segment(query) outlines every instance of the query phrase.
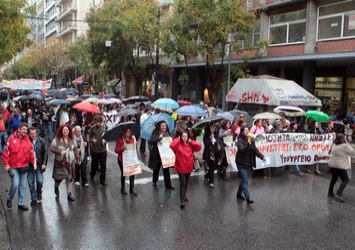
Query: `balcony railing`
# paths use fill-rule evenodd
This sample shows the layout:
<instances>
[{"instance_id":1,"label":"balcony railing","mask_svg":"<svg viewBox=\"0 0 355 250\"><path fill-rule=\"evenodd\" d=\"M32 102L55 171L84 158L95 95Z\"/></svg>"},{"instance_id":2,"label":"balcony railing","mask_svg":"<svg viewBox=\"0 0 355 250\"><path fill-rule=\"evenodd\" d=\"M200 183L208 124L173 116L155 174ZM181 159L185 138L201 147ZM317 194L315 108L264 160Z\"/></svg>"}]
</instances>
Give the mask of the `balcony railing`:
<instances>
[{"instance_id":1,"label":"balcony railing","mask_svg":"<svg viewBox=\"0 0 355 250\"><path fill-rule=\"evenodd\" d=\"M72 2L72 3L64 7L62 11L58 14L58 16L57 20L61 20L62 19L69 14L77 11L77 6L76 2Z\"/></svg>"}]
</instances>

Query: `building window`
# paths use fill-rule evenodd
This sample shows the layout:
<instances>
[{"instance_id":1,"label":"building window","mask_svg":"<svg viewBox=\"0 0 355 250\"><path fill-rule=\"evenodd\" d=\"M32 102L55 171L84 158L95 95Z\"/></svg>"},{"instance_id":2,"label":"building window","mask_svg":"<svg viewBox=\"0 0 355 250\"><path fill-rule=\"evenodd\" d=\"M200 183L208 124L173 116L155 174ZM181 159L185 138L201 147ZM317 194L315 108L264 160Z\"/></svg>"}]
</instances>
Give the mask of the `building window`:
<instances>
[{"instance_id":1,"label":"building window","mask_svg":"<svg viewBox=\"0 0 355 250\"><path fill-rule=\"evenodd\" d=\"M271 45L276 44L284 44L304 42L305 41L306 25L306 11L305 9L299 10L291 12L274 15L270 17L270 26L269 39Z\"/></svg>"},{"instance_id":2,"label":"building window","mask_svg":"<svg viewBox=\"0 0 355 250\"><path fill-rule=\"evenodd\" d=\"M338 39L351 37L355 37L355 0L349 1L318 7L318 33L317 40Z\"/></svg>"},{"instance_id":3,"label":"building window","mask_svg":"<svg viewBox=\"0 0 355 250\"><path fill-rule=\"evenodd\" d=\"M255 47L257 47L257 43L260 39L260 20L256 20L254 24L254 28L252 32L248 34L248 35L245 40L247 44L251 44Z\"/></svg>"}]
</instances>

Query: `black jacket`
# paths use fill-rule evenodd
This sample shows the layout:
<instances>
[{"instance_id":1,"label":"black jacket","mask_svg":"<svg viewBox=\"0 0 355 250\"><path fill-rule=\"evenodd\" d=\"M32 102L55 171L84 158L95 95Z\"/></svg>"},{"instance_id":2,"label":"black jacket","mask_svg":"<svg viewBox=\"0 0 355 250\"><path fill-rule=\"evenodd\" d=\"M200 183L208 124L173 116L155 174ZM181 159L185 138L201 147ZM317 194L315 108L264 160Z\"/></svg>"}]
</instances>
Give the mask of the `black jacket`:
<instances>
[{"instance_id":1,"label":"black jacket","mask_svg":"<svg viewBox=\"0 0 355 250\"><path fill-rule=\"evenodd\" d=\"M46 165L47 167L48 157L48 148L45 142L41 137L37 137L36 141L34 146L36 159L37 163L37 167L41 169L41 173L42 172L46 171L41 168L42 165Z\"/></svg>"},{"instance_id":2,"label":"black jacket","mask_svg":"<svg viewBox=\"0 0 355 250\"><path fill-rule=\"evenodd\" d=\"M251 144L248 143L248 138L242 135L241 135L238 140L237 145L238 149L236 157L236 163L238 168L243 167L248 167L253 168L251 167L256 167L256 157L263 159L264 155L260 153L256 146L255 147L255 142L253 139Z\"/></svg>"},{"instance_id":3,"label":"black jacket","mask_svg":"<svg viewBox=\"0 0 355 250\"><path fill-rule=\"evenodd\" d=\"M162 139L158 137L160 134L158 129L155 129L152 133L151 139L148 141L150 148L149 162L148 163L149 168L153 169L154 170L158 170L161 166L162 164L161 159L158 148L158 142ZM165 137L171 136L167 130L164 134Z\"/></svg>"},{"instance_id":4,"label":"black jacket","mask_svg":"<svg viewBox=\"0 0 355 250\"><path fill-rule=\"evenodd\" d=\"M35 127L36 129L37 125L41 124L40 123L40 120L38 116L37 118L37 116L33 114L32 117L32 127ZM28 117L27 115L23 118L22 122L26 122L28 125Z\"/></svg>"}]
</instances>

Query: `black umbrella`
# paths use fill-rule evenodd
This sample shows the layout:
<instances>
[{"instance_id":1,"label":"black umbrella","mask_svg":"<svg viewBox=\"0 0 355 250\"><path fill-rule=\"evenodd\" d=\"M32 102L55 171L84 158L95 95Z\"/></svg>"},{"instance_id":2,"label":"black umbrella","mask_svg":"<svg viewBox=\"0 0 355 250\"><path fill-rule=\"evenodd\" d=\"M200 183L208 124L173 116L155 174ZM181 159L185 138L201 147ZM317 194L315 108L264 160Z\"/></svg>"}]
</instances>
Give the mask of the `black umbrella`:
<instances>
[{"instance_id":1,"label":"black umbrella","mask_svg":"<svg viewBox=\"0 0 355 250\"><path fill-rule=\"evenodd\" d=\"M117 117L124 116L128 116L137 114L140 112L136 109L124 109L120 111L116 114Z\"/></svg>"},{"instance_id":2,"label":"black umbrella","mask_svg":"<svg viewBox=\"0 0 355 250\"><path fill-rule=\"evenodd\" d=\"M135 137L138 138L140 132L140 128L138 124L135 122L130 121L126 122L120 123L108 130L103 134L102 138L107 141L117 141L117 140L121 135L122 137L121 133L122 129L126 127L131 129L132 132Z\"/></svg>"},{"instance_id":3,"label":"black umbrella","mask_svg":"<svg viewBox=\"0 0 355 250\"><path fill-rule=\"evenodd\" d=\"M65 91L55 90L57 89L51 89L53 90L49 90L47 93L47 95L49 95L57 99L66 99L66 95Z\"/></svg>"},{"instance_id":4,"label":"black umbrella","mask_svg":"<svg viewBox=\"0 0 355 250\"><path fill-rule=\"evenodd\" d=\"M124 103L129 103L142 102L149 101L149 98L145 96L131 96L133 97L126 98L121 101Z\"/></svg>"},{"instance_id":5,"label":"black umbrella","mask_svg":"<svg viewBox=\"0 0 355 250\"><path fill-rule=\"evenodd\" d=\"M224 118L220 116L211 116L213 117L208 117L201 120L196 123L192 126L192 129L197 128L202 128L206 126L211 123L216 123L222 120L224 120Z\"/></svg>"}]
</instances>

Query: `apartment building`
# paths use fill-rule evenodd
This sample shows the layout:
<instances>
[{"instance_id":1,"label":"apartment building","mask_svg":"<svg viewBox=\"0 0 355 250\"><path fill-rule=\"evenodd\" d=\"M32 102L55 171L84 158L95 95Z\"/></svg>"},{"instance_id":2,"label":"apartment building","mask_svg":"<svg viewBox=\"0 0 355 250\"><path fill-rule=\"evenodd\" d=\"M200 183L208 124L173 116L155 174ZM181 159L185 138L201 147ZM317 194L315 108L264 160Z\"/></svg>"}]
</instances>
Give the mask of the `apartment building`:
<instances>
[{"instance_id":1,"label":"apartment building","mask_svg":"<svg viewBox=\"0 0 355 250\"><path fill-rule=\"evenodd\" d=\"M77 37L85 34L89 27L86 21L86 16L90 9L100 6L104 1L100 0L82 1L80 0L56 0L55 7L57 7L58 12L57 13L57 20L58 27L57 25L58 32L57 36L61 38L66 42L71 43L75 41Z\"/></svg>"},{"instance_id":2,"label":"apartment building","mask_svg":"<svg viewBox=\"0 0 355 250\"><path fill-rule=\"evenodd\" d=\"M330 112L334 113L339 104L345 104L348 111L355 109L355 0L344 1L334 0L248 0L246 7L252 11L258 11L260 17L256 22L254 31L248 38L249 42L255 43L262 38L269 42L268 48L255 56L255 51L243 53L250 55L251 59L248 65L253 75L271 75L293 80L321 99L323 103L327 102L330 106ZM198 57L189 64L192 82L187 87L176 83L184 65L172 65L172 79L172 93L172 97L184 96L197 101L203 98L203 92L208 88L204 74L205 62ZM238 55L231 51L231 64L241 63L242 54ZM223 98L221 93L216 93L216 100ZM228 56L223 61L228 64Z\"/></svg>"}]
</instances>

